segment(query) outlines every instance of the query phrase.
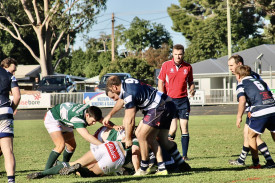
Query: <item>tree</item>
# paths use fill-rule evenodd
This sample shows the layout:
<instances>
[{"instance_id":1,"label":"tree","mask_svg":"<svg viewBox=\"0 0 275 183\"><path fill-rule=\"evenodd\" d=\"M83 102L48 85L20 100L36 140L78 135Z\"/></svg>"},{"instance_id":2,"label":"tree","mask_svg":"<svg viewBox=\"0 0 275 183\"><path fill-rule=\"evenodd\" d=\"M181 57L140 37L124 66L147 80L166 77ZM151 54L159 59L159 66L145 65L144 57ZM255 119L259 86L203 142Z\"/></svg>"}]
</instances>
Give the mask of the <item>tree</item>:
<instances>
[{"instance_id":1,"label":"tree","mask_svg":"<svg viewBox=\"0 0 275 183\"><path fill-rule=\"evenodd\" d=\"M62 0L46 0L40 1L32 0L34 1L20 0L21 1L13 0L7 1L0 1L0 29L1 29L7 32L15 39L22 43L28 50L36 61L41 65L42 75L43 76L53 73L52 59L56 50L60 45L61 42L66 42L65 47L60 55L62 57L67 56L70 51L69 46L73 41L76 34L85 30L88 30L95 21L95 17L99 12L105 8L106 0ZM35 48L30 46L22 36L22 35L29 31L32 31L36 35L38 48L39 48L39 54L34 51Z\"/></svg>"},{"instance_id":2,"label":"tree","mask_svg":"<svg viewBox=\"0 0 275 183\"><path fill-rule=\"evenodd\" d=\"M226 6L226 1L220 0L214 1L210 0L199 1L195 0L189 1L183 0L179 0L180 6L173 5L168 8L168 12L173 21L173 30L180 32L189 40L189 45L186 51L185 59L189 62L192 63L210 58L215 58L227 55L227 29ZM263 15L253 7L244 7L234 6L231 4L232 45L232 51L240 50L240 48L248 45L252 46L253 41L249 41L255 39L259 40L261 37L258 30L264 26L264 25L260 18Z\"/></svg>"},{"instance_id":3,"label":"tree","mask_svg":"<svg viewBox=\"0 0 275 183\"><path fill-rule=\"evenodd\" d=\"M153 66L155 68L161 68L162 64L166 61L169 60L170 55L171 51L171 46L167 45L168 44L163 44L161 48L157 49L155 49L151 47L147 50L146 51L144 55L145 55L145 59L149 65Z\"/></svg>"},{"instance_id":4,"label":"tree","mask_svg":"<svg viewBox=\"0 0 275 183\"><path fill-rule=\"evenodd\" d=\"M130 28L125 30L123 33L124 37L120 40L124 41L125 45L125 46L129 51L133 51L138 53L143 50L150 47L157 49L160 48L163 43L165 43L169 45L173 45L169 32L165 29L163 25L154 23L151 24L150 21L146 20L139 19L138 17L135 17L131 23Z\"/></svg>"},{"instance_id":5,"label":"tree","mask_svg":"<svg viewBox=\"0 0 275 183\"><path fill-rule=\"evenodd\" d=\"M153 84L154 80L153 81L154 75L154 67L150 66L146 61L137 57L126 57L128 58L119 59L115 59L117 60L108 66L110 67L105 67L100 74L100 76L102 76L107 73L121 72L126 73L130 73L132 77L136 78L148 84Z\"/></svg>"}]
</instances>

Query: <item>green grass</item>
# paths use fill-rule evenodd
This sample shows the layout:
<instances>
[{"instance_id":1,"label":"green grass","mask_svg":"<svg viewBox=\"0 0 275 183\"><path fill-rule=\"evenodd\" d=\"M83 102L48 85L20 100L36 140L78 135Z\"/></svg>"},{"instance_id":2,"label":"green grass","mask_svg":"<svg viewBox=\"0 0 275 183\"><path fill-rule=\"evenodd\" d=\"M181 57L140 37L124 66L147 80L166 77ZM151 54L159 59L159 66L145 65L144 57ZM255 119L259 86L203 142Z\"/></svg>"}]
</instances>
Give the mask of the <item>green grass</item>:
<instances>
[{"instance_id":1,"label":"green grass","mask_svg":"<svg viewBox=\"0 0 275 183\"><path fill-rule=\"evenodd\" d=\"M175 183L178 182L232 182L275 182L274 179L275 174L274 169L266 169L252 170L245 167L231 166L227 163L229 159L236 159L241 151L243 140L242 129L238 129L235 125L235 115L228 115L212 116L191 116L189 121L190 141L188 156L191 160L188 162L192 168L192 172L180 174L173 174L166 176L148 176L144 177L122 176L113 176L94 178L81 178L73 175L67 176L62 176L56 175L51 178L47 178L36 180L27 180L26 175L33 172L43 170L49 154L53 147L53 144L45 128L42 120L32 120L28 121L22 120L15 121L15 127L14 150L17 164L16 171L16 181L19 183L31 182L46 183L53 183L62 182L70 183L109 182L147 182L145 183L156 182L160 183L165 182ZM89 144L79 136L76 131L75 135L77 143L77 148L72 160L76 159L89 150ZM268 131L262 137L269 147L271 154L275 155L275 147ZM0 157L0 182L7 182L4 166L3 157ZM180 148L181 147L179 129L175 140ZM97 124L87 129L92 133L101 125ZM114 118L113 123L121 124L122 118ZM247 166L251 164L251 156L249 155L246 162ZM260 162L264 165L264 159L260 154ZM140 121L139 117L136 121Z\"/></svg>"}]
</instances>

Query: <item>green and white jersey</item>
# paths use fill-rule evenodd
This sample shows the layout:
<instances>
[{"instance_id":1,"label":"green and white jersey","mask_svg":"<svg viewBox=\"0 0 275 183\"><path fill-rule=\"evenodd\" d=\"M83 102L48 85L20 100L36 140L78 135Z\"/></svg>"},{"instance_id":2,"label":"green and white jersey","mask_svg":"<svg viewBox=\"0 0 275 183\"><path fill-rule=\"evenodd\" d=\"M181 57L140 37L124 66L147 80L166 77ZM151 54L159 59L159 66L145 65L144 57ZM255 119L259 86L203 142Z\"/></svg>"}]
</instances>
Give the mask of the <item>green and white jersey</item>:
<instances>
[{"instance_id":1,"label":"green and white jersey","mask_svg":"<svg viewBox=\"0 0 275 183\"><path fill-rule=\"evenodd\" d=\"M85 120L85 110L91 106L87 104L82 104L70 103L68 102L66 103L59 104L55 106L50 110L54 118L54 119L59 121L65 125L72 128L86 128L87 126L87 124Z\"/></svg>"}]
</instances>

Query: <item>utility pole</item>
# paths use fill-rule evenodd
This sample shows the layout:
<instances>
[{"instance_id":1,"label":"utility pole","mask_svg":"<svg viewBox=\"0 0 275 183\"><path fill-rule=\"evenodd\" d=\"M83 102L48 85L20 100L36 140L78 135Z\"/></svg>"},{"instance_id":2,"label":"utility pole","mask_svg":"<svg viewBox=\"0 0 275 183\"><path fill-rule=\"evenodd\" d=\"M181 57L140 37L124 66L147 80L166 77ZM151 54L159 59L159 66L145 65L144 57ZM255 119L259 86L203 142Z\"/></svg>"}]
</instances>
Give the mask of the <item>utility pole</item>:
<instances>
[{"instance_id":1,"label":"utility pole","mask_svg":"<svg viewBox=\"0 0 275 183\"><path fill-rule=\"evenodd\" d=\"M112 61L116 60L115 59L115 50L114 35L114 24L115 20L114 17L114 13L112 13Z\"/></svg>"},{"instance_id":2,"label":"utility pole","mask_svg":"<svg viewBox=\"0 0 275 183\"><path fill-rule=\"evenodd\" d=\"M230 5L229 0L227 0L227 28L228 44L228 59L230 58L232 53L231 46L231 22L230 9ZM232 79L232 73L229 69L229 87L228 85L230 101L233 101L233 94L232 92L233 92ZM232 91L230 90L232 89Z\"/></svg>"}]
</instances>

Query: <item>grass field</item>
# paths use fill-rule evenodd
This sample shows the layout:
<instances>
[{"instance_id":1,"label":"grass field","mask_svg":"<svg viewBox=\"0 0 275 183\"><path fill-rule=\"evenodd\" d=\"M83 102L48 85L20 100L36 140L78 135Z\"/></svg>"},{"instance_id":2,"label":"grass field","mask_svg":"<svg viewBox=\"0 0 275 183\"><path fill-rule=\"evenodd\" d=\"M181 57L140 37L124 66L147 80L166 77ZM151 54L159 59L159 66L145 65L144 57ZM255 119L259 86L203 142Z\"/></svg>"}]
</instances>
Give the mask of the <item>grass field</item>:
<instances>
[{"instance_id":1,"label":"grass field","mask_svg":"<svg viewBox=\"0 0 275 183\"><path fill-rule=\"evenodd\" d=\"M192 168L191 172L180 174L171 174L167 176L148 176L144 177L122 176L110 176L95 178L81 178L74 175L66 176L62 176L56 175L51 178L47 178L36 180L27 180L26 175L33 172L43 170L49 154L53 147L53 145L45 128L42 120L33 120L29 121L21 120L15 121L15 131L14 148L17 166L16 169L16 182L21 183L29 182L48 183L70 183L115 182L156 182L160 183L165 182L173 183L180 182L258 182L275 182L275 174L274 169L263 169L253 170L246 167L232 166L228 164L228 160L237 158L241 150L243 141L242 136L242 129L238 129L235 125L235 115L228 115L212 116L191 116L189 124L190 138L189 154L190 161L188 162ZM77 147L72 160L76 159L89 150L89 144L79 136L76 131L75 135L77 143ZM275 147L268 131L262 137L269 147L272 156L275 154ZM3 157L0 157L0 182L7 182L4 166ZM87 129L92 133L101 125L98 124ZM181 147L180 140L179 129L176 139L179 148ZM120 124L123 119L114 117L113 122ZM247 166L252 163L250 154L246 162ZM264 165L264 159L260 154L260 162Z\"/></svg>"}]
</instances>

